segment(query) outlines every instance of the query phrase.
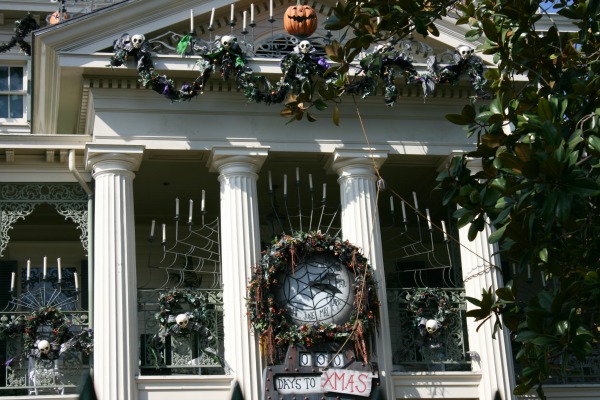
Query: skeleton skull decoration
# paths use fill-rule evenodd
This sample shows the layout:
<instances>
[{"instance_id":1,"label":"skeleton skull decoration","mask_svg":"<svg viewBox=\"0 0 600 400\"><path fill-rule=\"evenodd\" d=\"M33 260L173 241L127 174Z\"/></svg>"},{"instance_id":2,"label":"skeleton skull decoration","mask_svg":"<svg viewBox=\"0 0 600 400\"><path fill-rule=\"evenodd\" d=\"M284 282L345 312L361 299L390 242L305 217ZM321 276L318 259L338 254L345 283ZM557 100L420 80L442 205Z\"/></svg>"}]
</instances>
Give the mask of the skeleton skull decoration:
<instances>
[{"instance_id":1,"label":"skeleton skull decoration","mask_svg":"<svg viewBox=\"0 0 600 400\"><path fill-rule=\"evenodd\" d=\"M188 315L184 314L178 314L176 317L176 322L179 327L182 328L182 329L187 327L189 322L189 318Z\"/></svg>"},{"instance_id":2,"label":"skeleton skull decoration","mask_svg":"<svg viewBox=\"0 0 600 400\"><path fill-rule=\"evenodd\" d=\"M433 319L428 319L425 325L425 326L427 333L431 334L435 333L438 329L438 321L437 321Z\"/></svg>"},{"instance_id":3,"label":"skeleton skull decoration","mask_svg":"<svg viewBox=\"0 0 600 400\"><path fill-rule=\"evenodd\" d=\"M132 46L137 49L140 49L142 46L145 40L145 36L141 34L136 34L134 35L133 35L131 40L132 42Z\"/></svg>"},{"instance_id":4,"label":"skeleton skull decoration","mask_svg":"<svg viewBox=\"0 0 600 400\"><path fill-rule=\"evenodd\" d=\"M40 340L37 345L38 349L41 353L46 355L47 354L49 353L51 349L51 345L49 341L45 340Z\"/></svg>"},{"instance_id":5,"label":"skeleton skull decoration","mask_svg":"<svg viewBox=\"0 0 600 400\"><path fill-rule=\"evenodd\" d=\"M465 45L461 45L456 48L456 51L460 56L463 60L467 60L474 53L474 49L473 49L468 46Z\"/></svg>"},{"instance_id":6,"label":"skeleton skull decoration","mask_svg":"<svg viewBox=\"0 0 600 400\"><path fill-rule=\"evenodd\" d=\"M298 45L298 49L300 53L307 54L309 53L312 48L310 41L306 40L302 40Z\"/></svg>"},{"instance_id":7,"label":"skeleton skull decoration","mask_svg":"<svg viewBox=\"0 0 600 400\"><path fill-rule=\"evenodd\" d=\"M223 35L220 40L222 46L225 50L229 50L236 44L237 40L238 39L234 36L230 35Z\"/></svg>"}]
</instances>

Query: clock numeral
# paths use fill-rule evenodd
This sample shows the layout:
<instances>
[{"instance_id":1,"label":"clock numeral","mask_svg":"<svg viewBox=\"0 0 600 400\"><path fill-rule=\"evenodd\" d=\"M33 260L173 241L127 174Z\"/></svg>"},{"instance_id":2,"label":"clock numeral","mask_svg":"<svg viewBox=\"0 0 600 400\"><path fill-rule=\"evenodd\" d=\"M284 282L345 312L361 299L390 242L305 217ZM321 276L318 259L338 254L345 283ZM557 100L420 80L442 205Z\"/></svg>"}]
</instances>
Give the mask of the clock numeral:
<instances>
[{"instance_id":1,"label":"clock numeral","mask_svg":"<svg viewBox=\"0 0 600 400\"><path fill-rule=\"evenodd\" d=\"M300 366L305 366L309 367L312 366L312 354L310 353L300 353L300 358L299 362Z\"/></svg>"},{"instance_id":2,"label":"clock numeral","mask_svg":"<svg viewBox=\"0 0 600 400\"><path fill-rule=\"evenodd\" d=\"M334 357L333 362L333 366L336 367L342 367L344 364L343 356L340 354L338 354Z\"/></svg>"},{"instance_id":3,"label":"clock numeral","mask_svg":"<svg viewBox=\"0 0 600 400\"><path fill-rule=\"evenodd\" d=\"M326 353L317 353L316 356L316 366L319 367L326 367L329 361L329 355Z\"/></svg>"}]
</instances>

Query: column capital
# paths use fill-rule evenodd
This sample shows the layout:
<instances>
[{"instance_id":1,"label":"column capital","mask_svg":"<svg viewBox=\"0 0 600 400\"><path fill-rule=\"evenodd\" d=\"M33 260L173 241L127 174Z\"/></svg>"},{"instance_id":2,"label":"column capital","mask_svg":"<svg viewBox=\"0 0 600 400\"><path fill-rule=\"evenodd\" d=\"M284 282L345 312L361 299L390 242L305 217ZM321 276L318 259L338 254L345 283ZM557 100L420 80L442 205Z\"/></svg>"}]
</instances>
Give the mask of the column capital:
<instances>
[{"instance_id":1,"label":"column capital","mask_svg":"<svg viewBox=\"0 0 600 400\"><path fill-rule=\"evenodd\" d=\"M138 170L142 160L145 146L133 145L116 145L94 144L87 144L85 150L85 161L86 169L93 170L101 163L117 163L111 168L124 169L132 172Z\"/></svg>"},{"instance_id":2,"label":"column capital","mask_svg":"<svg viewBox=\"0 0 600 400\"><path fill-rule=\"evenodd\" d=\"M248 172L255 173L259 171L267 157L270 147L255 147L249 148L229 146L216 146L212 148L210 157L207 164L210 172L216 172L223 173L226 167L234 167L235 172L248 173Z\"/></svg>"},{"instance_id":3,"label":"column capital","mask_svg":"<svg viewBox=\"0 0 600 400\"><path fill-rule=\"evenodd\" d=\"M332 154L326 165L327 170L334 172L340 176L346 173L354 174L359 173L361 169L363 174L373 175L375 172L375 168L379 168L386 160L388 156L388 150L382 150L370 149L336 149ZM358 168L359 169L351 172L347 169L354 169Z\"/></svg>"}]
</instances>

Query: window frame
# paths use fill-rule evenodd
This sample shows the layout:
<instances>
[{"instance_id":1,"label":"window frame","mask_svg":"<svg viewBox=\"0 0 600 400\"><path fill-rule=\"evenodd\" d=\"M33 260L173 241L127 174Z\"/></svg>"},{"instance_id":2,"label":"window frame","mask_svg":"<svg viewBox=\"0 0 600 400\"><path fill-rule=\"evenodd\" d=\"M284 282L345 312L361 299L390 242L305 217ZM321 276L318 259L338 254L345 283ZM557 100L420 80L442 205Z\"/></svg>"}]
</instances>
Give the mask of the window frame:
<instances>
[{"instance_id":1,"label":"window frame","mask_svg":"<svg viewBox=\"0 0 600 400\"><path fill-rule=\"evenodd\" d=\"M22 96L23 102L23 115L19 118L0 118L0 126L24 126L28 125L29 115L30 80L29 62L18 60L13 61L11 60L0 60L0 67L5 67L9 68L9 78L10 76L10 68L21 68L23 72L23 76L22 89L17 91L11 90L9 85L8 90L0 91L0 95L17 95Z\"/></svg>"}]
</instances>

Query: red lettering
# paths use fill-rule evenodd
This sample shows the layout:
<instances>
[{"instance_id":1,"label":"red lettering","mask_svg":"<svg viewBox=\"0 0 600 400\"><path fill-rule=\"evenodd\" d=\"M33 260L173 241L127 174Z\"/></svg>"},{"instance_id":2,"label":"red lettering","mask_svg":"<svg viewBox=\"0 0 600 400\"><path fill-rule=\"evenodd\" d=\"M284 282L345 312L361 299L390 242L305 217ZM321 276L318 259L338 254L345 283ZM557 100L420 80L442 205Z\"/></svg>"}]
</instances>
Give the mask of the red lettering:
<instances>
[{"instance_id":1,"label":"red lettering","mask_svg":"<svg viewBox=\"0 0 600 400\"><path fill-rule=\"evenodd\" d=\"M350 387L350 391L353 392L354 392L354 376L352 375L350 375L348 381L344 387L343 391L344 390L348 390L349 385Z\"/></svg>"},{"instance_id":2,"label":"red lettering","mask_svg":"<svg viewBox=\"0 0 600 400\"><path fill-rule=\"evenodd\" d=\"M337 379L340 379L341 381L341 388L344 388L344 382L345 374L346 373L342 372L338 375L338 374L334 372L334 373L336 377L336 384L333 388L333 390L337 390Z\"/></svg>"},{"instance_id":3,"label":"red lettering","mask_svg":"<svg viewBox=\"0 0 600 400\"><path fill-rule=\"evenodd\" d=\"M368 379L369 375L367 374L360 374L358 377L358 381L363 385L362 388L362 390L357 387L356 386L356 390L360 393L361 393L365 392L367 388L367 383L362 379L364 378Z\"/></svg>"},{"instance_id":4,"label":"red lettering","mask_svg":"<svg viewBox=\"0 0 600 400\"><path fill-rule=\"evenodd\" d=\"M323 388L329 384L332 378L334 378L334 374L328 374L327 370L326 372L325 370L323 373L326 379L323 383L322 381L321 387ZM330 385L333 387L333 384Z\"/></svg>"}]
</instances>

